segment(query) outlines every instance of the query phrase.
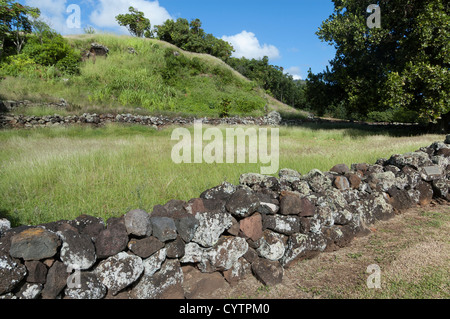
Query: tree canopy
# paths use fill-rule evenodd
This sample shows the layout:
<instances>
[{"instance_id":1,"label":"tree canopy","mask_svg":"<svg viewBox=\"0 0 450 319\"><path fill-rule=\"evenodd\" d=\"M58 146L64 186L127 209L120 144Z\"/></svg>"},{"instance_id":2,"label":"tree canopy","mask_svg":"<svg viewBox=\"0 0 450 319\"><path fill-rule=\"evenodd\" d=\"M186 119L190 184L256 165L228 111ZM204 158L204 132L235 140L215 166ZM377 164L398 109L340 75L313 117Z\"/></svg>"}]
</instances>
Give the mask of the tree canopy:
<instances>
[{"instance_id":1,"label":"tree canopy","mask_svg":"<svg viewBox=\"0 0 450 319\"><path fill-rule=\"evenodd\" d=\"M320 39L336 47L336 57L330 62L331 68L317 75L309 74L306 95L312 108L320 114L338 107L349 118L397 121L433 121L450 111L450 15L448 2L441 0L376 1L381 11L381 28L369 28L367 21L369 14L366 10L373 0L333 0L335 11L322 25L317 33Z\"/></svg>"},{"instance_id":2,"label":"tree canopy","mask_svg":"<svg viewBox=\"0 0 450 319\"><path fill-rule=\"evenodd\" d=\"M5 41L9 39L14 45L18 55L21 51L25 42L25 36L32 32L33 26L32 20L30 20L30 17L37 19L40 14L40 10L29 6L25 6L12 0L0 0L0 57L2 56L4 48Z\"/></svg>"},{"instance_id":3,"label":"tree canopy","mask_svg":"<svg viewBox=\"0 0 450 319\"><path fill-rule=\"evenodd\" d=\"M168 19L164 24L155 27L155 32L157 38L175 45L184 50L192 52L209 54L219 58L225 61L230 58L235 49L227 42L221 39L216 38L211 34L207 34L202 27L202 23L199 19L195 19L190 22L183 18L179 18L175 21Z\"/></svg>"},{"instance_id":4,"label":"tree canopy","mask_svg":"<svg viewBox=\"0 0 450 319\"><path fill-rule=\"evenodd\" d=\"M151 24L149 19L145 18L144 13L139 11L130 5L128 14L120 14L116 16L116 20L120 26L128 27L127 28L131 35L138 37L147 37L147 38L151 37Z\"/></svg>"}]
</instances>

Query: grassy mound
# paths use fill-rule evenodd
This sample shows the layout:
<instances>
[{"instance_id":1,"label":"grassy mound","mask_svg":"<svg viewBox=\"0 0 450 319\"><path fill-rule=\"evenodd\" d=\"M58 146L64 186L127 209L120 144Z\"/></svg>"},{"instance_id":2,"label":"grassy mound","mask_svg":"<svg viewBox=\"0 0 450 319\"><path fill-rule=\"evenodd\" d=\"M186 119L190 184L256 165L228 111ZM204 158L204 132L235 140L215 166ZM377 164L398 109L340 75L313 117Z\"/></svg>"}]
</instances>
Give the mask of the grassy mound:
<instances>
[{"instance_id":1,"label":"grassy mound","mask_svg":"<svg viewBox=\"0 0 450 319\"><path fill-rule=\"evenodd\" d=\"M59 101L62 97L71 105L67 111L77 113L91 111L103 112L136 111L147 113L175 113L187 115L216 116L248 115L257 116L264 115L265 105L275 104L269 101L263 91L258 88L254 82L248 80L220 60L209 55L186 52L168 43L153 39L140 39L127 36L103 35L90 35L70 36L66 38L74 48L81 51L88 49L93 41L109 47L108 58L97 57L95 63L91 60L82 63L80 75L69 76L62 74L55 68L36 68L29 72L24 72L15 77L8 76L1 80L0 98L6 99L29 100L37 102L48 102ZM138 54L131 54L128 48L133 48ZM173 54L178 51L179 55Z\"/></svg>"}]
</instances>

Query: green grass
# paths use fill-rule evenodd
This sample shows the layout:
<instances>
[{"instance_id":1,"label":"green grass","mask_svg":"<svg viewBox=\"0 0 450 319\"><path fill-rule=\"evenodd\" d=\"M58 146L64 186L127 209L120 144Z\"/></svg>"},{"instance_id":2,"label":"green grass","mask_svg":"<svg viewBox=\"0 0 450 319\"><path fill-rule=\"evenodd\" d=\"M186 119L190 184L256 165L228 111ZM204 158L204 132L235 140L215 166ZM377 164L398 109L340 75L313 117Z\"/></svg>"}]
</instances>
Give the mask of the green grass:
<instances>
[{"instance_id":1,"label":"green grass","mask_svg":"<svg viewBox=\"0 0 450 319\"><path fill-rule=\"evenodd\" d=\"M132 209L141 208L151 212L154 205L163 204L172 199L188 200L197 197L205 190L226 181L237 184L241 174L251 172L260 173L260 164L174 164L171 159L171 149L179 141L171 141L171 128L159 131L144 126L130 126L110 125L103 128L93 128L76 126L61 128L22 130L0 130L0 214L9 218L16 224L36 224L63 219L74 219L83 213L104 218L122 215ZM311 128L280 128L280 168L293 168L305 174L314 168L326 171L338 163L350 164L361 162L374 163L377 158L412 151L444 138L438 135L407 137L395 137L377 134L371 135L363 131L350 133L347 129L330 130Z\"/></svg>"},{"instance_id":2,"label":"green grass","mask_svg":"<svg viewBox=\"0 0 450 319\"><path fill-rule=\"evenodd\" d=\"M63 75L55 77L55 72L49 73L46 68L35 67L32 71L17 77L8 76L0 80L0 97L4 99L21 100L25 99L35 102L53 102L63 98L71 105L65 112L74 113L82 113L93 109L99 112L117 112L124 109L131 110L138 108L153 114L164 112L179 112L201 116L217 116L221 114L222 100L227 99L232 101L230 115L263 115L265 104L270 104L265 95L254 83L244 78L222 61L209 55L185 52L165 42L152 39L139 39L127 36L101 34L88 36L68 36L69 43L80 52L89 48L92 41L106 45L110 50L109 56L105 58L97 57L96 62L88 61L82 63L80 76ZM42 108L35 112L41 115L55 113L50 109ZM132 47L139 53L135 56L128 53L128 47ZM172 55L174 51L180 52L180 56L176 58ZM24 113L28 110L18 110Z\"/></svg>"}]
</instances>

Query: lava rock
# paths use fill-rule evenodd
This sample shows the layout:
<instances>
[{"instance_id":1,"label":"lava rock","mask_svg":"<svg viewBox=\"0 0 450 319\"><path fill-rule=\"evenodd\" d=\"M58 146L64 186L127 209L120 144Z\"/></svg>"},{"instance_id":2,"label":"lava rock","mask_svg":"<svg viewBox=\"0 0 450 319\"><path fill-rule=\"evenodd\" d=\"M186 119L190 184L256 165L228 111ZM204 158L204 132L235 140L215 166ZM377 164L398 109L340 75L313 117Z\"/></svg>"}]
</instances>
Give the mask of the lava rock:
<instances>
[{"instance_id":1,"label":"lava rock","mask_svg":"<svg viewBox=\"0 0 450 319\"><path fill-rule=\"evenodd\" d=\"M38 227L36 228L29 228L15 235L11 238L10 255L15 258L21 258L25 260L39 260L52 257L56 254L61 243L58 236L54 233Z\"/></svg>"}]
</instances>

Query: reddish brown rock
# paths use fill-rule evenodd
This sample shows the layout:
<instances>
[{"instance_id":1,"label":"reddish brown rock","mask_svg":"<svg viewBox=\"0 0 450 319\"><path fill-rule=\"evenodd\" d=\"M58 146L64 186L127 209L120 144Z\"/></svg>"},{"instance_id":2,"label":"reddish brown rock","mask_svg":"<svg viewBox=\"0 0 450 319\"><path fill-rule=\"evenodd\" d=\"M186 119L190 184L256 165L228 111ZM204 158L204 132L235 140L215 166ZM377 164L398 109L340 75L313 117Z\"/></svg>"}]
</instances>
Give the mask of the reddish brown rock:
<instances>
[{"instance_id":1,"label":"reddish brown rock","mask_svg":"<svg viewBox=\"0 0 450 319\"><path fill-rule=\"evenodd\" d=\"M278 261L270 261L266 259L261 258L256 261L252 263L252 270L256 278L260 281L266 286L274 286L280 284L282 281L284 273L284 269Z\"/></svg>"},{"instance_id":2,"label":"reddish brown rock","mask_svg":"<svg viewBox=\"0 0 450 319\"><path fill-rule=\"evenodd\" d=\"M301 200L299 196L298 195L290 194L289 193L287 194L281 198L280 204L280 208L279 212L283 215L297 215L300 213L301 207Z\"/></svg>"},{"instance_id":3,"label":"reddish brown rock","mask_svg":"<svg viewBox=\"0 0 450 319\"><path fill-rule=\"evenodd\" d=\"M353 173L350 173L346 175L346 176L350 184L350 187L353 189L358 189L361 183L361 179L358 175Z\"/></svg>"},{"instance_id":4,"label":"reddish brown rock","mask_svg":"<svg viewBox=\"0 0 450 319\"><path fill-rule=\"evenodd\" d=\"M333 184L337 189L342 190L346 190L350 188L350 184L348 180L345 176L336 176L336 177L333 182Z\"/></svg>"},{"instance_id":5,"label":"reddish brown rock","mask_svg":"<svg viewBox=\"0 0 450 319\"><path fill-rule=\"evenodd\" d=\"M147 258L149 257L164 247L164 243L152 236L142 239L133 239L128 243L128 247L133 253L142 258Z\"/></svg>"},{"instance_id":6,"label":"reddish brown rock","mask_svg":"<svg viewBox=\"0 0 450 319\"><path fill-rule=\"evenodd\" d=\"M350 171L349 167L345 164L337 164L329 171L334 172L335 172L339 174L345 174L349 172L351 172Z\"/></svg>"},{"instance_id":7,"label":"reddish brown rock","mask_svg":"<svg viewBox=\"0 0 450 319\"><path fill-rule=\"evenodd\" d=\"M255 214L251 216L240 221L240 229L242 234L247 238L249 238L253 240L253 241L257 241L259 239L263 236L262 223L262 218L260 214L259 213L255 213Z\"/></svg>"},{"instance_id":8,"label":"reddish brown rock","mask_svg":"<svg viewBox=\"0 0 450 319\"><path fill-rule=\"evenodd\" d=\"M315 205L308 199L306 198L302 198L301 201L300 208L300 212L299 216L302 217L313 217L316 211Z\"/></svg>"},{"instance_id":9,"label":"reddish brown rock","mask_svg":"<svg viewBox=\"0 0 450 319\"><path fill-rule=\"evenodd\" d=\"M34 283L43 284L46 282L46 278L48 270L45 264L39 261L26 261L25 265L27 269L27 274L26 281L30 283Z\"/></svg>"}]
</instances>

